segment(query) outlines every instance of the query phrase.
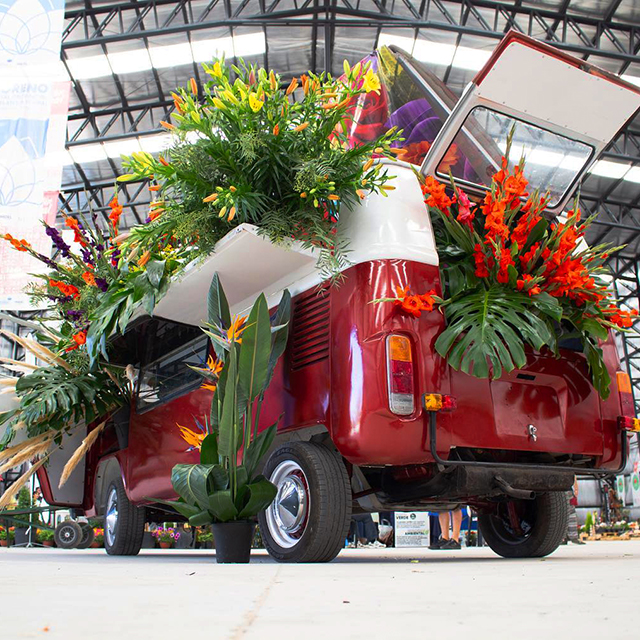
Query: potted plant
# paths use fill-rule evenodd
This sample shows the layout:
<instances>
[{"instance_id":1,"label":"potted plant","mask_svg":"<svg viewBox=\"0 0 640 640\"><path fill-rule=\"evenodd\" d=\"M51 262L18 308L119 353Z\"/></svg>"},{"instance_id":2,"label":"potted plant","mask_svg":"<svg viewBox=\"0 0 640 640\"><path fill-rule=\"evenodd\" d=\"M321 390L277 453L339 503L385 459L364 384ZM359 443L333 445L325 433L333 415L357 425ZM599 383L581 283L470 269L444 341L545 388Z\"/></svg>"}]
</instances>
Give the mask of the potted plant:
<instances>
[{"instance_id":1,"label":"potted plant","mask_svg":"<svg viewBox=\"0 0 640 640\"><path fill-rule=\"evenodd\" d=\"M104 529L100 527L94 527L94 540L89 547L93 548L101 548L104 543Z\"/></svg>"},{"instance_id":2,"label":"potted plant","mask_svg":"<svg viewBox=\"0 0 640 640\"><path fill-rule=\"evenodd\" d=\"M0 525L0 545L1 547L5 547L9 546L9 534L8 530L4 527Z\"/></svg>"},{"instance_id":3,"label":"potted plant","mask_svg":"<svg viewBox=\"0 0 640 640\"><path fill-rule=\"evenodd\" d=\"M211 358L206 369L197 369L207 380L210 388L215 388L207 432L200 442L200 464L181 464L174 466L171 479L175 491L181 497L176 501L163 501L172 506L195 527L211 523L215 540L217 562L249 562L256 515L270 505L276 494L276 487L259 473L261 459L269 449L275 436L277 422L258 433L258 427L262 402L276 365L286 346L291 303L289 292L285 290L277 310L270 316L265 296L261 293L246 317L231 317L226 296L216 273L210 287L208 299L209 318L205 332L211 339L217 358Z\"/></svg>"},{"instance_id":4,"label":"potted plant","mask_svg":"<svg viewBox=\"0 0 640 640\"><path fill-rule=\"evenodd\" d=\"M203 549L211 549L213 546L213 533L209 530L198 528L196 534L196 542L199 547Z\"/></svg>"},{"instance_id":5,"label":"potted plant","mask_svg":"<svg viewBox=\"0 0 640 640\"><path fill-rule=\"evenodd\" d=\"M53 547L55 543L54 542L54 532L50 530L42 529L38 529L36 535L37 539L43 546L48 547Z\"/></svg>"},{"instance_id":6,"label":"potted plant","mask_svg":"<svg viewBox=\"0 0 640 640\"><path fill-rule=\"evenodd\" d=\"M180 533L173 528L164 526L162 527L158 527L152 534L156 539L160 548L165 549L171 548L176 540L180 538Z\"/></svg>"}]
</instances>

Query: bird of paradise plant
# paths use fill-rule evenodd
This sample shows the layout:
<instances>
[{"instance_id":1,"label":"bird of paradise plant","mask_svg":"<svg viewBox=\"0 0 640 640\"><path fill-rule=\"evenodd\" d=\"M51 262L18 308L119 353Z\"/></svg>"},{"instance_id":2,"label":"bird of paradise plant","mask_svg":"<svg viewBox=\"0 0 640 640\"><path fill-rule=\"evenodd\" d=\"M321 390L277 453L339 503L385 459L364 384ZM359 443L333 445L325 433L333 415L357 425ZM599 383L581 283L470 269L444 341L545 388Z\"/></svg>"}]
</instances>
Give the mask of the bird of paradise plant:
<instances>
[{"instance_id":1,"label":"bird of paradise plant","mask_svg":"<svg viewBox=\"0 0 640 640\"><path fill-rule=\"evenodd\" d=\"M265 392L272 379L276 365L286 346L291 306L290 294L286 290L271 320L264 295L259 296L247 317L231 317L225 293L216 274L213 278L208 297L208 322L205 332L211 339L217 358L210 358L208 368L196 369L208 378L214 370L217 384L213 395L210 420L205 428L197 422L198 432L178 425L185 441L200 451L200 464L179 464L174 466L171 478L174 489L180 497L178 501L160 501L173 507L194 526L217 522L249 519L268 506L276 495L276 487L259 473L261 459L269 449L274 439L277 423L259 431L260 414Z\"/></svg>"}]
</instances>

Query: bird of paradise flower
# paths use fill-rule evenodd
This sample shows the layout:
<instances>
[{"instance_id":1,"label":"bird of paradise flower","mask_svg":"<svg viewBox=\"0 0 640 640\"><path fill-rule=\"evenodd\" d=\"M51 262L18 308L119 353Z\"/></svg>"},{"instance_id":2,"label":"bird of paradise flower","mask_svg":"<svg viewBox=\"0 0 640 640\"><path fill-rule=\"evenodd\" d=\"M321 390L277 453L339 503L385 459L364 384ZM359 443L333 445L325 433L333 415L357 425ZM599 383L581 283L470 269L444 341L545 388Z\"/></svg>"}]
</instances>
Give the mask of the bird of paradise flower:
<instances>
[{"instance_id":1,"label":"bird of paradise flower","mask_svg":"<svg viewBox=\"0 0 640 640\"><path fill-rule=\"evenodd\" d=\"M199 450L205 437L207 436L209 432L206 419L204 425L197 420L199 419L194 419L197 429L198 430L194 430L176 423L182 437L189 446L185 451L188 452L195 450Z\"/></svg>"}]
</instances>

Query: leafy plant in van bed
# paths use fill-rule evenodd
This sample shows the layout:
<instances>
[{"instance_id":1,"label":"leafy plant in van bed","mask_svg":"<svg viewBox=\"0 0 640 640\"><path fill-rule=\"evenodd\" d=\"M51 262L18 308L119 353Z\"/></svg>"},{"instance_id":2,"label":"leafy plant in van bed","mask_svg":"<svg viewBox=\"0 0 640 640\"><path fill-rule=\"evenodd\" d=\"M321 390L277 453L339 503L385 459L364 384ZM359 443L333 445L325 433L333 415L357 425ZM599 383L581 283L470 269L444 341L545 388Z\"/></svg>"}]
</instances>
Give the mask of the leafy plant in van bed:
<instances>
[{"instance_id":1,"label":"leafy plant in van bed","mask_svg":"<svg viewBox=\"0 0 640 640\"><path fill-rule=\"evenodd\" d=\"M399 137L395 127L389 127L367 140L352 145L346 123L357 96L380 93L380 82L369 61L351 68L345 63L345 73L339 80L326 73L296 76L286 85L276 73L241 62L228 68L222 60L203 66L209 80L199 88L193 79L187 87L175 90L173 123L161 123L173 136L173 145L156 158L141 151L124 160L128 173L119 180L151 179L157 189L147 228L134 230L128 242L146 244L160 238L175 238L206 253L233 227L246 222L254 224L273 242L290 242L293 238L320 250L319 267L335 277L346 262L344 243L335 235L342 205L351 205L368 194L392 188L383 165L372 162L374 156L394 158L391 146Z\"/></svg>"},{"instance_id":2,"label":"leafy plant in van bed","mask_svg":"<svg viewBox=\"0 0 640 640\"><path fill-rule=\"evenodd\" d=\"M423 190L429 211L435 215L434 228L440 260L445 299L434 298L446 317L447 327L438 337L434 347L452 367L480 378L495 378L526 364L526 345L536 350L547 348L559 355L559 340L573 338L579 339L590 370L594 386L603 398L608 397L610 381L598 341L607 340L609 329L623 330L631 326L638 312L622 310L616 305L608 285L604 263L609 254L621 248L608 245L588 247L582 238L594 218L583 220L576 204L563 221L550 222L543 216L547 200L537 193L527 194L524 159L512 171L503 157L501 169L495 174L482 202L472 203L451 177L450 188L428 175L424 181ZM421 309L408 290L399 286L397 297L378 301L394 301L406 312L419 317L422 311L430 311L432 304Z\"/></svg>"},{"instance_id":3,"label":"leafy plant in van bed","mask_svg":"<svg viewBox=\"0 0 640 640\"><path fill-rule=\"evenodd\" d=\"M195 527L210 523L250 519L268 506L276 495L276 486L257 472L262 458L269 449L275 436L277 423L259 432L258 427L264 394L272 379L276 365L286 347L292 299L286 289L274 315L270 317L265 297L261 294L246 317L231 317L224 291L216 273L211 284L208 300L208 324L205 332L211 339L217 359L210 359L207 369L195 369L202 373L209 388L214 388L210 421L206 433L199 424L197 432L178 425L185 441L200 451L200 464L175 464L171 477L173 488L180 497L177 501L153 500L172 506Z\"/></svg>"}]
</instances>

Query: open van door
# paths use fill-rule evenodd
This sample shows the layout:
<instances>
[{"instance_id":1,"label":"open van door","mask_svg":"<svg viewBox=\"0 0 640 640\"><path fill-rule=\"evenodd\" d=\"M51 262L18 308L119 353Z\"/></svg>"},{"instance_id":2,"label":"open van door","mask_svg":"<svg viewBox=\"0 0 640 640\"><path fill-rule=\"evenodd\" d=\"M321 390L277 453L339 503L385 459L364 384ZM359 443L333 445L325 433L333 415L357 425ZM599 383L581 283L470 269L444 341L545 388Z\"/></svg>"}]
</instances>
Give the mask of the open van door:
<instances>
[{"instance_id":1,"label":"open van door","mask_svg":"<svg viewBox=\"0 0 640 640\"><path fill-rule=\"evenodd\" d=\"M485 65L467 87L428 151L421 167L421 172L448 181L448 171L441 164L447 153L453 151L465 159L451 169L456 182L471 192L482 193L491 181L491 177L500 167L501 157L505 154L508 133L514 131L509 163L513 167L525 156L530 191L550 192L547 210L550 217L559 214L572 196L580 181L604 149L640 108L640 89L612 74L512 30L503 39Z\"/></svg>"}]
</instances>

